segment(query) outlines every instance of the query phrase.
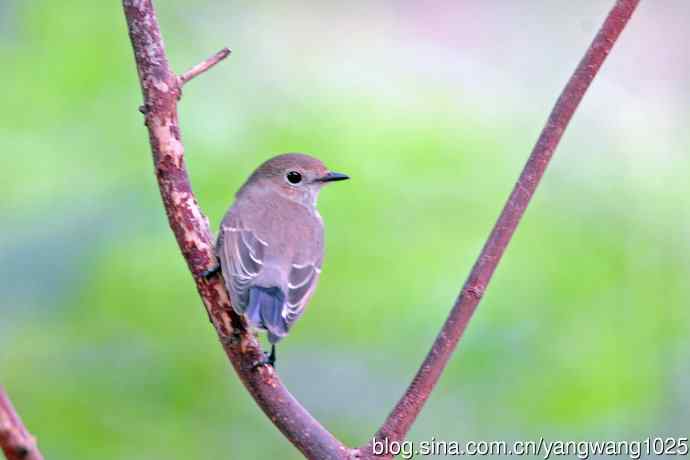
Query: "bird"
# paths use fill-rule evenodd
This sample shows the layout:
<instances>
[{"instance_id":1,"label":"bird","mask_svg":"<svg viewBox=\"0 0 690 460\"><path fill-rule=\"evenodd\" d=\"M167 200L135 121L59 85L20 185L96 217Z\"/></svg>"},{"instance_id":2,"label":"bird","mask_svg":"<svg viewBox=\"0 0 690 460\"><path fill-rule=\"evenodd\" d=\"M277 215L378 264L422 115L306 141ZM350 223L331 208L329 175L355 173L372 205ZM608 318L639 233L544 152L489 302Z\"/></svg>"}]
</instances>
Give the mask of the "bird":
<instances>
[{"instance_id":1,"label":"bird","mask_svg":"<svg viewBox=\"0 0 690 460\"><path fill-rule=\"evenodd\" d=\"M234 201L222 220L215 248L218 265L204 274L208 278L220 270L235 313L244 316L252 331L266 331L271 350L258 365L268 364L273 367L276 361L275 345L289 333L291 327L302 315L317 286L324 257L324 223L316 207L319 191L329 183L350 179L347 175L329 170L322 161L310 155L299 153L287 153L273 157L258 166L236 193Z\"/></svg>"}]
</instances>

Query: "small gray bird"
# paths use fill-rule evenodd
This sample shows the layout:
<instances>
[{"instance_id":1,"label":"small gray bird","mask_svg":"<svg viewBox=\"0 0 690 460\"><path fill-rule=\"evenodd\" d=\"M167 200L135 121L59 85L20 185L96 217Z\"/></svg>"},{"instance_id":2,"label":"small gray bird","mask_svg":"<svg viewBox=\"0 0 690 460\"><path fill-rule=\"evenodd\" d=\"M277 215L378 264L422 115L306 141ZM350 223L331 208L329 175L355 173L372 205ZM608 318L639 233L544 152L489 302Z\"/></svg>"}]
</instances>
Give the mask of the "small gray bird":
<instances>
[{"instance_id":1,"label":"small gray bird","mask_svg":"<svg viewBox=\"0 0 690 460\"><path fill-rule=\"evenodd\" d=\"M216 247L216 252L234 310L245 317L253 328L267 331L268 339L271 344L271 353L263 363L275 364L275 344L288 334L290 327L303 314L306 305L314 292L321 270L324 253L324 232L322 219L316 208L317 198L322 187L330 182L348 179L347 175L329 171L320 160L304 154L290 153L277 156L260 165L237 192L235 201L222 221Z\"/></svg>"}]
</instances>

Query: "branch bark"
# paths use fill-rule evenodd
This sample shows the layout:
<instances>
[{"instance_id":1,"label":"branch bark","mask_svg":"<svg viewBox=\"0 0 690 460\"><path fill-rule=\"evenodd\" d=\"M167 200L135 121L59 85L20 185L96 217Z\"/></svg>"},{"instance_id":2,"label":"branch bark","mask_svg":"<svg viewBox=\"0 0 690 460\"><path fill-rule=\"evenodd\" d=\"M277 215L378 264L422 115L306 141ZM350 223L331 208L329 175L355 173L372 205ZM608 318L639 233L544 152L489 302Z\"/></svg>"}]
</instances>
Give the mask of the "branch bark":
<instances>
[{"instance_id":1,"label":"branch bark","mask_svg":"<svg viewBox=\"0 0 690 460\"><path fill-rule=\"evenodd\" d=\"M179 77L171 69L168 62L153 5L151 0L122 0L144 100L142 108L148 130L156 175L168 220L226 354L244 385L262 410L291 443L310 459L374 458L370 443L358 449L348 449L313 418L285 388L274 369L267 367L254 368L254 363L262 357L261 349L255 337L247 331L245 320L233 312L222 282L216 277L207 282L202 274L215 264L212 238L207 219L201 211L193 193L186 169L177 113L177 103L184 83L208 69L228 55L224 50ZM512 192L433 346L409 387L375 436L379 440L400 441L404 438L429 396L453 352L485 290L529 202L568 123L590 84L640 0L618 0L558 100Z\"/></svg>"},{"instance_id":2,"label":"branch bark","mask_svg":"<svg viewBox=\"0 0 690 460\"><path fill-rule=\"evenodd\" d=\"M0 447L8 460L43 460L43 457L37 446L35 438L29 433L13 406L7 394L2 386L0 386Z\"/></svg>"},{"instance_id":3,"label":"branch bark","mask_svg":"<svg viewBox=\"0 0 690 460\"><path fill-rule=\"evenodd\" d=\"M376 440L400 441L404 438L424 405L446 366L484 293L500 260L541 179L560 140L577 107L623 29L638 5L639 0L617 0L594 39L557 101L519 178L453 306L448 317L416 375L404 394L375 436ZM364 450L371 451L369 444Z\"/></svg>"}]
</instances>

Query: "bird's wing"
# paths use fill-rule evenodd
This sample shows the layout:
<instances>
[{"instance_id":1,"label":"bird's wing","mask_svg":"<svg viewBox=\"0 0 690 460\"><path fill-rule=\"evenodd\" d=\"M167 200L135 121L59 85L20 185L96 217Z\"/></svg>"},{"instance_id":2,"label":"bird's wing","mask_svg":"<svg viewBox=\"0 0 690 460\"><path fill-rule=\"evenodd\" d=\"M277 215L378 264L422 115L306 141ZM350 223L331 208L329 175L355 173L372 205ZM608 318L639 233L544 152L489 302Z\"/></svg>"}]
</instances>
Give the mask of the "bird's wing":
<instances>
[{"instance_id":1,"label":"bird's wing","mask_svg":"<svg viewBox=\"0 0 690 460\"><path fill-rule=\"evenodd\" d=\"M242 227L240 221L232 220L222 225L217 246L217 254L220 259L222 271L225 279L226 287L230 293L233 306L238 313L243 313L249 301L249 288L251 283L259 274L263 266L264 254L267 243L263 241L251 230Z\"/></svg>"},{"instance_id":2,"label":"bird's wing","mask_svg":"<svg viewBox=\"0 0 690 460\"><path fill-rule=\"evenodd\" d=\"M311 263L292 263L288 278L288 286L287 299L284 313L287 323L290 324L297 320L303 312L306 304L313 293L317 283L321 270L321 258Z\"/></svg>"}]
</instances>

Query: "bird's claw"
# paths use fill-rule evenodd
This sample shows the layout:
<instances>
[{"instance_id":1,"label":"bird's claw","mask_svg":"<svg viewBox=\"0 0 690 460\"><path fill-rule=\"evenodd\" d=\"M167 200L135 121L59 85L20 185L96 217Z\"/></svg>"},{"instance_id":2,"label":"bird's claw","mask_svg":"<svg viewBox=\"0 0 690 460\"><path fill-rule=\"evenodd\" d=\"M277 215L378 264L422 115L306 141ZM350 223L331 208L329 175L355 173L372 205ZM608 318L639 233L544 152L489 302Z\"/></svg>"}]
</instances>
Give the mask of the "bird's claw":
<instances>
[{"instance_id":1,"label":"bird's claw","mask_svg":"<svg viewBox=\"0 0 690 460\"><path fill-rule=\"evenodd\" d=\"M261 360L257 361L253 364L253 370L263 366L269 366L275 369L276 357L275 349L275 345L272 345L271 352L263 352L263 356Z\"/></svg>"},{"instance_id":2,"label":"bird's claw","mask_svg":"<svg viewBox=\"0 0 690 460\"><path fill-rule=\"evenodd\" d=\"M202 272L201 276L207 281L211 280L210 279L221 271L221 267L219 263L213 267L203 272Z\"/></svg>"}]
</instances>

